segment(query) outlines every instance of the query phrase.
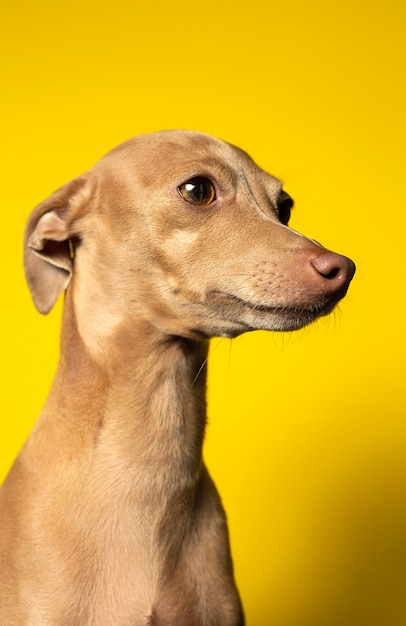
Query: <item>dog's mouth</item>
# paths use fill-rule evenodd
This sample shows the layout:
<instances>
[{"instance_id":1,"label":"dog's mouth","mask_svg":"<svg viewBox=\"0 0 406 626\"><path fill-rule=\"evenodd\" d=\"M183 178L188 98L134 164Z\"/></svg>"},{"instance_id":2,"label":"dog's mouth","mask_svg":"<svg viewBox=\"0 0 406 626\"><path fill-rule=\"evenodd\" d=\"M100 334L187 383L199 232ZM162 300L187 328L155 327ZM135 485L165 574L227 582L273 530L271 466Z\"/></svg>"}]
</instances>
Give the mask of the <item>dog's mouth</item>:
<instances>
[{"instance_id":1,"label":"dog's mouth","mask_svg":"<svg viewBox=\"0 0 406 626\"><path fill-rule=\"evenodd\" d=\"M219 303L236 304L242 311L249 312L253 320L252 327L274 330L294 330L299 329L315 320L316 318L327 315L333 310L337 303L342 298L333 298L325 296L320 297L315 303L303 305L265 305L253 303L233 294L215 290L208 292L209 299Z\"/></svg>"}]
</instances>

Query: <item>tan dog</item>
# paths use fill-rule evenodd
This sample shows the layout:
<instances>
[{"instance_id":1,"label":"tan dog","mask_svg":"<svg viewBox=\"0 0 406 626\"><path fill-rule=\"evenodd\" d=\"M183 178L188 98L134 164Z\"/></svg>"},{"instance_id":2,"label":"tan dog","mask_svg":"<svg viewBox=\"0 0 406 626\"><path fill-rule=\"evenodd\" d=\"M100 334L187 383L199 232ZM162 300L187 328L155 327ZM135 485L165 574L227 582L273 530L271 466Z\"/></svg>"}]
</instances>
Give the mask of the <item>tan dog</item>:
<instances>
[{"instance_id":1,"label":"tan dog","mask_svg":"<svg viewBox=\"0 0 406 626\"><path fill-rule=\"evenodd\" d=\"M234 581L225 516L215 488L201 459L205 418L205 365L210 336L234 337L251 329L295 330L330 312L345 294L354 272L353 264L287 227L292 202L277 180L257 167L244 152L218 140L195 132L171 131L134 138L112 151L89 172L63 187L35 209L28 221L25 239L25 266L28 283L37 309L46 314L66 289L59 367L43 412L0 492L0 622L2 626L240 626L245 622Z\"/></svg>"}]
</instances>

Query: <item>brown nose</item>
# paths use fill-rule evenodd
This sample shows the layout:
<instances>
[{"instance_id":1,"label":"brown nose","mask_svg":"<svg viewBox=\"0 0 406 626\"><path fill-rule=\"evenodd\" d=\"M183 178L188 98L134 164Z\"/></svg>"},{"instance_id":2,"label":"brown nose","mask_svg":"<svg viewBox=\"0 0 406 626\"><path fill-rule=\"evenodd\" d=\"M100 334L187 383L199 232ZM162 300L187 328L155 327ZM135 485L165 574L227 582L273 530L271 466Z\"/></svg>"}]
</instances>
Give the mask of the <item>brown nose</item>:
<instances>
[{"instance_id":1,"label":"brown nose","mask_svg":"<svg viewBox=\"0 0 406 626\"><path fill-rule=\"evenodd\" d=\"M324 277L324 288L326 293L343 297L346 292L355 272L355 264L349 258L329 251L326 251L312 260L311 263L320 276Z\"/></svg>"}]
</instances>

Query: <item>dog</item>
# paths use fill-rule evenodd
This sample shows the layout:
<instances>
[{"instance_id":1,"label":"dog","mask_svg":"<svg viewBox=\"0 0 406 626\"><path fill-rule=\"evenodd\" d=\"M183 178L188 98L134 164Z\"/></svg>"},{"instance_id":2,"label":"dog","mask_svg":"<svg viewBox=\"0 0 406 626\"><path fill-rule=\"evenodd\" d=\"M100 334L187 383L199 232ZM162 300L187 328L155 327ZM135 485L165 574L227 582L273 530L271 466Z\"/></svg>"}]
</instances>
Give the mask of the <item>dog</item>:
<instances>
[{"instance_id":1,"label":"dog","mask_svg":"<svg viewBox=\"0 0 406 626\"><path fill-rule=\"evenodd\" d=\"M242 626L245 618L234 579L226 519L218 493L201 459L206 417L205 394L205 367L210 336L231 337L258 329L285 331L297 330L331 311L346 293L355 270L351 260L326 249L287 226L293 202L279 180L261 170L244 151L215 138L193 131L165 131L136 137L116 147L89 171L58 190L30 214L25 233L25 275L38 311L46 315L64 292L60 359L51 391L36 425L11 470L0 492L0 623L4 626Z\"/></svg>"}]
</instances>

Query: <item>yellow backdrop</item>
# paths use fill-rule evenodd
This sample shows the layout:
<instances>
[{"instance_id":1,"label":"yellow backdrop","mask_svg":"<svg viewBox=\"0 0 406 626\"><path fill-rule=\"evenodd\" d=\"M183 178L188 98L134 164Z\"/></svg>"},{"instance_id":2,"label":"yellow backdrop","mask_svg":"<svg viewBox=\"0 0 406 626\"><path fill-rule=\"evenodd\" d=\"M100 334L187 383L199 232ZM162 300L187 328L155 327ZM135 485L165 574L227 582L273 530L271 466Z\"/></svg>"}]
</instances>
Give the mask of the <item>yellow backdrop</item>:
<instances>
[{"instance_id":1,"label":"yellow backdrop","mask_svg":"<svg viewBox=\"0 0 406 626\"><path fill-rule=\"evenodd\" d=\"M231 341L213 340L210 371L209 412L206 458L228 510L236 572L250 626L403 626L406 622L406 552L405 249L405 5L398 0L272 1L208 0L204 2L166 1L24 0L2 9L2 158L1 369L0 470L3 477L40 411L57 362L61 304L45 319L35 312L23 280L21 241L28 212L58 186L85 170L114 145L135 134L166 128L191 128L213 134L243 147L265 168L281 178L297 202L291 226L356 260L358 271L348 297L333 316L304 331L287 335L256 333Z\"/></svg>"}]
</instances>

